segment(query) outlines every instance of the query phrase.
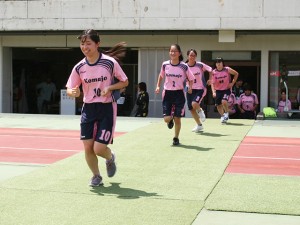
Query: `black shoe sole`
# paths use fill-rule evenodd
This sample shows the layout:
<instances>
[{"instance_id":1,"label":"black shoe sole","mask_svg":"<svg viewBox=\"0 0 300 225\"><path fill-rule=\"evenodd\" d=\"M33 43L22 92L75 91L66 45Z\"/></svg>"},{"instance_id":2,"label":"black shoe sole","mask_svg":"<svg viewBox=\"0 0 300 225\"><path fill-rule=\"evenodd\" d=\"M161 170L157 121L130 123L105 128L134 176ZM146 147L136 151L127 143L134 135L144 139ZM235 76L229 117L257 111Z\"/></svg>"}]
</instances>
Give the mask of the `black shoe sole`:
<instances>
[{"instance_id":1,"label":"black shoe sole","mask_svg":"<svg viewBox=\"0 0 300 225\"><path fill-rule=\"evenodd\" d=\"M172 129L174 125L174 123L173 118L167 125L169 129Z\"/></svg>"},{"instance_id":2,"label":"black shoe sole","mask_svg":"<svg viewBox=\"0 0 300 225\"><path fill-rule=\"evenodd\" d=\"M173 138L173 145L179 145L180 143L179 144L179 139L177 138Z\"/></svg>"}]
</instances>

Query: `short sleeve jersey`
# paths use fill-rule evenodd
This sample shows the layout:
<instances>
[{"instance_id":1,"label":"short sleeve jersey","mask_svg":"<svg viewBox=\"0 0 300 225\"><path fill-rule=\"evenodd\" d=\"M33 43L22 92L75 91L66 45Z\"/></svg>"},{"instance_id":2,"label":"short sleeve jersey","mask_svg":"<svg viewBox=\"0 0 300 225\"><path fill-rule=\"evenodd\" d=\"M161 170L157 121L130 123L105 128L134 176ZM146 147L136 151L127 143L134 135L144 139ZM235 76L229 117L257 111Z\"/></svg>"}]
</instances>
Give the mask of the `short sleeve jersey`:
<instances>
[{"instance_id":1,"label":"short sleeve jersey","mask_svg":"<svg viewBox=\"0 0 300 225\"><path fill-rule=\"evenodd\" d=\"M234 94L232 93L231 93L228 99L228 108L232 109L233 108L235 104L237 104L236 98Z\"/></svg>"},{"instance_id":2,"label":"short sleeve jersey","mask_svg":"<svg viewBox=\"0 0 300 225\"><path fill-rule=\"evenodd\" d=\"M161 78L165 78L164 87L165 90L183 90L184 88L184 82L187 80L194 80L195 78L192 72L189 68L187 64L183 62L180 62L176 65L172 65L170 61L170 60L163 62L160 73Z\"/></svg>"},{"instance_id":3,"label":"short sleeve jersey","mask_svg":"<svg viewBox=\"0 0 300 225\"><path fill-rule=\"evenodd\" d=\"M209 66L201 62L196 62L193 66L189 66L190 69L195 77L192 89L200 90L201 89L205 89L206 87L206 81L204 76L204 72L206 71L211 72L212 70L213 69ZM188 82L187 81L187 86L189 86Z\"/></svg>"},{"instance_id":4,"label":"short sleeve jersey","mask_svg":"<svg viewBox=\"0 0 300 225\"><path fill-rule=\"evenodd\" d=\"M280 100L278 104L278 108L277 106L278 112L284 112L284 108L286 103L286 101L284 101ZM291 110L291 103L289 99L287 103L288 109L289 110Z\"/></svg>"},{"instance_id":5,"label":"short sleeve jersey","mask_svg":"<svg viewBox=\"0 0 300 225\"><path fill-rule=\"evenodd\" d=\"M91 103L100 102L105 103L112 102L116 101L112 93L107 96L101 96L101 90L113 83L115 78L120 81L125 81L128 79L117 61L113 58L104 54L100 53L99 59L93 64L89 64L85 58L75 65L67 82L66 87L71 88L82 85L83 94L84 94L83 102L87 103Z\"/></svg>"},{"instance_id":6,"label":"short sleeve jersey","mask_svg":"<svg viewBox=\"0 0 300 225\"><path fill-rule=\"evenodd\" d=\"M214 85L215 90L227 90L228 88L228 86L231 81L231 76L229 72L229 67L225 67L220 71L219 71L216 69L215 68L212 72L212 82Z\"/></svg>"},{"instance_id":7,"label":"short sleeve jersey","mask_svg":"<svg viewBox=\"0 0 300 225\"><path fill-rule=\"evenodd\" d=\"M248 96L243 93L240 97L238 101L238 103L241 107L243 110L248 111L254 111L255 107L259 102L258 101L257 95L254 93L252 93Z\"/></svg>"}]
</instances>

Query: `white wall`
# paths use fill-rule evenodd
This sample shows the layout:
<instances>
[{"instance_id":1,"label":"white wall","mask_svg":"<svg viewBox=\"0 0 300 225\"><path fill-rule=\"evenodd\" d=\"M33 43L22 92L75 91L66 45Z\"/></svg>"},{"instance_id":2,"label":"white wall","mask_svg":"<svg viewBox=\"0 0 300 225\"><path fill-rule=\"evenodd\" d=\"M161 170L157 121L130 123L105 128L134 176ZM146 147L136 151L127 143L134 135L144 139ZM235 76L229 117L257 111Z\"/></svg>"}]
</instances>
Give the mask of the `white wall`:
<instances>
[{"instance_id":1,"label":"white wall","mask_svg":"<svg viewBox=\"0 0 300 225\"><path fill-rule=\"evenodd\" d=\"M294 29L298 30L300 26L300 0L238 0L155 0L136 0L132 1L110 0L36 0L34 1L0 1L0 31L56 30L82 30L92 27L97 30L210 30L290 30Z\"/></svg>"}]
</instances>

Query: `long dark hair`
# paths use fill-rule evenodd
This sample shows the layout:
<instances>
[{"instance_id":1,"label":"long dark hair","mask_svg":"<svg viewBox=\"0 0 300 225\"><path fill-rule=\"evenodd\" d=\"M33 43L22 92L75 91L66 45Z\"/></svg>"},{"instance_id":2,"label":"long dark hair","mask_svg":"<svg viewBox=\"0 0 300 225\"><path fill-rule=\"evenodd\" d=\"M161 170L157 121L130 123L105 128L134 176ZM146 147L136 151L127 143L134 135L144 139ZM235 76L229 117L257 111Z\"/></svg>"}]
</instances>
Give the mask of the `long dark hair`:
<instances>
[{"instance_id":1,"label":"long dark hair","mask_svg":"<svg viewBox=\"0 0 300 225\"><path fill-rule=\"evenodd\" d=\"M113 47L106 51L104 51L102 52L112 57L117 61L120 63L123 58L125 57L126 53L126 43L124 42L119 42ZM99 43L100 41L100 37L97 31L96 31L92 29L86 29L88 30L84 30L81 35L77 37L81 42L85 42L88 37L93 41L96 43Z\"/></svg>"},{"instance_id":2,"label":"long dark hair","mask_svg":"<svg viewBox=\"0 0 300 225\"><path fill-rule=\"evenodd\" d=\"M197 57L197 51L194 49L189 49L187 52L187 57L188 57L191 52L193 52ZM189 59L187 58L186 62L187 64L189 61Z\"/></svg>"},{"instance_id":3,"label":"long dark hair","mask_svg":"<svg viewBox=\"0 0 300 225\"><path fill-rule=\"evenodd\" d=\"M179 53L180 53L179 57L179 61L183 61L183 58L181 49L179 45L177 44L172 44L170 47L169 52L172 46L175 46Z\"/></svg>"}]
</instances>

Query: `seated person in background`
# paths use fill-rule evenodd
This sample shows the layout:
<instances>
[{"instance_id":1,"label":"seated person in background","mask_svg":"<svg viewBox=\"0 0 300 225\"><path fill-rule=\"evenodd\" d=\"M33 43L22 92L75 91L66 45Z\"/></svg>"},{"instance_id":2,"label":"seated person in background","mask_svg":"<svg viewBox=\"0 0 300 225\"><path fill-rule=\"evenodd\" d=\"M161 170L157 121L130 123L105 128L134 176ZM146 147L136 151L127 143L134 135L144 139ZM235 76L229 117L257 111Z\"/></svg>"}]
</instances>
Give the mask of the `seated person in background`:
<instances>
[{"instance_id":1,"label":"seated person in background","mask_svg":"<svg viewBox=\"0 0 300 225\"><path fill-rule=\"evenodd\" d=\"M244 88L244 92L240 97L238 101L238 108L240 112L240 118L245 119L255 119L256 115L256 110L259 104L258 99L256 94L252 92L252 89L250 85L246 85Z\"/></svg>"},{"instance_id":2,"label":"seated person in background","mask_svg":"<svg viewBox=\"0 0 300 225\"><path fill-rule=\"evenodd\" d=\"M286 103L286 92L283 88L283 90L281 90L281 96L280 100L278 104L277 111L281 113L285 111L291 110L291 103L289 99L288 99ZM287 106L286 104L287 102Z\"/></svg>"},{"instance_id":3,"label":"seated person in background","mask_svg":"<svg viewBox=\"0 0 300 225\"><path fill-rule=\"evenodd\" d=\"M141 81L138 85L138 96L136 101L137 109L135 116L136 117L147 117L148 113L149 99L149 95L148 95L146 83L142 82Z\"/></svg>"},{"instance_id":4,"label":"seated person in background","mask_svg":"<svg viewBox=\"0 0 300 225\"><path fill-rule=\"evenodd\" d=\"M233 92L232 92L229 97L228 102L228 106L230 118L234 118L232 119L236 118L234 119L238 118L238 116L237 103L236 98Z\"/></svg>"}]
</instances>

